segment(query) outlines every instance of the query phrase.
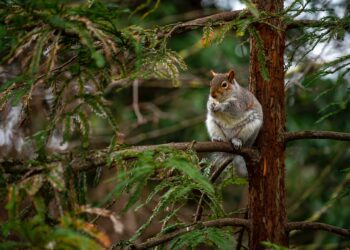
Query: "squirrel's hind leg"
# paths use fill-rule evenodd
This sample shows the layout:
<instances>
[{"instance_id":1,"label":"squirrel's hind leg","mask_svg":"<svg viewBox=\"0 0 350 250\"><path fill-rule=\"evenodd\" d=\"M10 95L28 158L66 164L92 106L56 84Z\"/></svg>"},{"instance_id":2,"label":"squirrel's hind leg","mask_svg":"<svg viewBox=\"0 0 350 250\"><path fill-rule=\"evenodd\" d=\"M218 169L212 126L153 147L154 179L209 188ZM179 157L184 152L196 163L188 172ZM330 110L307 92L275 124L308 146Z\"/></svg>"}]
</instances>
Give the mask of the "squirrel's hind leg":
<instances>
[{"instance_id":1,"label":"squirrel's hind leg","mask_svg":"<svg viewBox=\"0 0 350 250\"><path fill-rule=\"evenodd\" d=\"M222 130L216 122L209 116L208 116L206 120L206 124L209 135L212 141L227 141L226 137L223 132Z\"/></svg>"}]
</instances>

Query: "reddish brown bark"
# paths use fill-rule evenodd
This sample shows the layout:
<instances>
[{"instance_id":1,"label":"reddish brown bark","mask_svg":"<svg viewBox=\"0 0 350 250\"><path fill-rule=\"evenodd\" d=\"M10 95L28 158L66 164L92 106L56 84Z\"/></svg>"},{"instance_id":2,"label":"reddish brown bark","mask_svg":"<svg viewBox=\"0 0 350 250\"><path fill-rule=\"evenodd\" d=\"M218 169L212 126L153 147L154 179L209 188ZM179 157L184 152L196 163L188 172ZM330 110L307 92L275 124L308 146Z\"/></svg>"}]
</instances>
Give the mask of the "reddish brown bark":
<instances>
[{"instance_id":1,"label":"reddish brown bark","mask_svg":"<svg viewBox=\"0 0 350 250\"><path fill-rule=\"evenodd\" d=\"M283 58L284 46L284 35L282 21L277 17L266 20L273 25L263 24L257 24L255 27L263 43L265 56L266 66L269 73L269 80L264 80L261 73L261 67L258 61L258 55L259 51L256 37L250 37L250 88L256 95L263 107L264 117L264 124L256 145L261 150L261 161L256 165L249 166L249 214L252 224L250 235L250 249L258 250L264 248L261 244L262 241L267 241L284 246L288 246L288 238L285 229L287 221L285 202L285 180L284 149L283 136L285 121L284 88L284 62ZM253 0L257 8L266 13L277 13L283 10L283 0Z\"/></svg>"}]
</instances>

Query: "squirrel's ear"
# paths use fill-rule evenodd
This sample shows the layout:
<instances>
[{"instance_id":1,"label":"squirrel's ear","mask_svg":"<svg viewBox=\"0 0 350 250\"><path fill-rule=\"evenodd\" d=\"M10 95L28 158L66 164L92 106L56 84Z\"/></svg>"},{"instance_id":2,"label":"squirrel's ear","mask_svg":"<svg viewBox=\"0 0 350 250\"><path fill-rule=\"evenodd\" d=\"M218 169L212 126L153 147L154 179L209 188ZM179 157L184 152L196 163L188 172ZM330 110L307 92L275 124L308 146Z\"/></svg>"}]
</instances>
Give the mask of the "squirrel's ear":
<instances>
[{"instance_id":1,"label":"squirrel's ear","mask_svg":"<svg viewBox=\"0 0 350 250\"><path fill-rule=\"evenodd\" d=\"M233 72L235 71L231 70L227 73L227 77L230 83L231 82L232 84L234 77L235 73Z\"/></svg>"},{"instance_id":2,"label":"squirrel's ear","mask_svg":"<svg viewBox=\"0 0 350 250\"><path fill-rule=\"evenodd\" d=\"M212 70L210 70L210 72L213 78L214 77L218 74L216 73Z\"/></svg>"}]
</instances>

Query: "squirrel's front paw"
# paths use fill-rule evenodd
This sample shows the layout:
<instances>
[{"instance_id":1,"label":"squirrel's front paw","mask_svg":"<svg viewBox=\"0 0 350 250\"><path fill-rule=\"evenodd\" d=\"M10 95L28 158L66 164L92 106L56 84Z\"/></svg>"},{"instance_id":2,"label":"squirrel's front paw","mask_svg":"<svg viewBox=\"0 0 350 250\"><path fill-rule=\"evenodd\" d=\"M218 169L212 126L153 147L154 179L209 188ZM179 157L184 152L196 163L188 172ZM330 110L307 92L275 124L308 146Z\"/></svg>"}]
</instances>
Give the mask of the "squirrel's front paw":
<instances>
[{"instance_id":1,"label":"squirrel's front paw","mask_svg":"<svg viewBox=\"0 0 350 250\"><path fill-rule=\"evenodd\" d=\"M241 140L237 138L233 138L231 141L232 144L236 150L237 150L241 149L242 145L242 141Z\"/></svg>"},{"instance_id":2,"label":"squirrel's front paw","mask_svg":"<svg viewBox=\"0 0 350 250\"><path fill-rule=\"evenodd\" d=\"M217 142L222 142L225 140L223 138L219 137L212 137L212 141Z\"/></svg>"},{"instance_id":3,"label":"squirrel's front paw","mask_svg":"<svg viewBox=\"0 0 350 250\"><path fill-rule=\"evenodd\" d=\"M215 112L219 111L219 105L213 102L214 103L211 103L209 107L211 108L209 109L213 112Z\"/></svg>"}]
</instances>

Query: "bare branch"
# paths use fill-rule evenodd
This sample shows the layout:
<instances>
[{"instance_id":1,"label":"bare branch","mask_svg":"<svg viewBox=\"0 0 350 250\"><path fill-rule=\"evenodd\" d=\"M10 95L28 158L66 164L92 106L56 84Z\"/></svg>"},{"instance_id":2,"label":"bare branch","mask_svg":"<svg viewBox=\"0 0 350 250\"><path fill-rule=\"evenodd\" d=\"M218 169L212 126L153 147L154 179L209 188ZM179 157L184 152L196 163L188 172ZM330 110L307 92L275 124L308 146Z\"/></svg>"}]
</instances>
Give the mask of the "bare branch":
<instances>
[{"instance_id":1,"label":"bare branch","mask_svg":"<svg viewBox=\"0 0 350 250\"><path fill-rule=\"evenodd\" d=\"M298 222L291 222L287 223L286 230L289 232L295 230L305 230L303 229L318 230L325 231L342 236L343 237L350 238L350 229L346 229L339 227L323 223L315 222L302 221Z\"/></svg>"},{"instance_id":2,"label":"bare branch","mask_svg":"<svg viewBox=\"0 0 350 250\"><path fill-rule=\"evenodd\" d=\"M240 226L244 227L249 230L250 230L251 225L249 220L245 219L235 218L222 218L224 219L210 220L212 221L199 222L189 226L170 233L163 235L154 237L149 239L145 242L140 244L135 244L131 246L131 249L148 249L152 247L156 246L169 241L178 236L196 229L200 229L202 227L215 227L236 226Z\"/></svg>"},{"instance_id":3,"label":"bare branch","mask_svg":"<svg viewBox=\"0 0 350 250\"><path fill-rule=\"evenodd\" d=\"M224 161L213 173L210 178L211 183L214 183L220 175L225 168L232 162L233 158L234 157L229 157L224 160ZM204 194L203 192L198 203L196 211L194 218L194 222L197 222L202 219L201 218L203 210L203 204Z\"/></svg>"},{"instance_id":4,"label":"bare branch","mask_svg":"<svg viewBox=\"0 0 350 250\"><path fill-rule=\"evenodd\" d=\"M346 133L330 131L301 131L297 132L288 132L284 133L284 138L285 142L294 141L292 140L311 139L330 139L344 141L350 141L350 133Z\"/></svg>"}]
</instances>

